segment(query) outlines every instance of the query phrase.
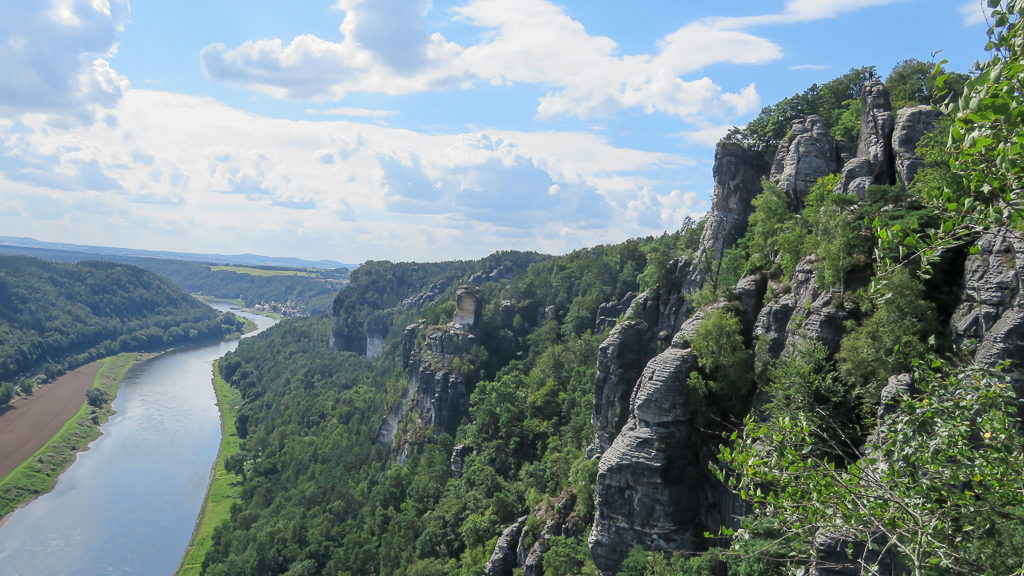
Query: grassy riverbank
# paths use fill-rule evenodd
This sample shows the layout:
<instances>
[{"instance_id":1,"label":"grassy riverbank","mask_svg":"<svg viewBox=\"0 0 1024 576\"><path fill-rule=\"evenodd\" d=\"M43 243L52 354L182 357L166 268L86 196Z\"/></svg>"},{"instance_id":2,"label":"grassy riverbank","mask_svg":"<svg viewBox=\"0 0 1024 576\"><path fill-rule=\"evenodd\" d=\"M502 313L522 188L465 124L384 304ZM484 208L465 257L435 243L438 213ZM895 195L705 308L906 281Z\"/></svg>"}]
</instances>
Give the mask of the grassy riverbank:
<instances>
[{"instance_id":1,"label":"grassy riverbank","mask_svg":"<svg viewBox=\"0 0 1024 576\"><path fill-rule=\"evenodd\" d=\"M0 481L0 517L4 517L19 506L52 489L61 473L73 462L76 453L87 448L89 444L100 435L99 426L114 412L109 403L97 409L84 402L79 410L47 443L28 459ZM125 353L106 358L95 378L94 387L100 389L112 399L116 394L117 388L128 369L137 362L152 355L140 353Z\"/></svg>"},{"instance_id":2,"label":"grassy riverbank","mask_svg":"<svg viewBox=\"0 0 1024 576\"><path fill-rule=\"evenodd\" d=\"M237 475L226 471L224 463L227 458L240 451L240 442L235 426L237 410L241 402L241 397L238 391L232 388L224 381L219 372L217 360L214 365L214 386L221 415L221 427L222 435L220 447L202 509L190 542L174 576L196 576L200 574L203 560L211 545L213 532L229 515L231 504L239 498L241 478Z\"/></svg>"}]
</instances>

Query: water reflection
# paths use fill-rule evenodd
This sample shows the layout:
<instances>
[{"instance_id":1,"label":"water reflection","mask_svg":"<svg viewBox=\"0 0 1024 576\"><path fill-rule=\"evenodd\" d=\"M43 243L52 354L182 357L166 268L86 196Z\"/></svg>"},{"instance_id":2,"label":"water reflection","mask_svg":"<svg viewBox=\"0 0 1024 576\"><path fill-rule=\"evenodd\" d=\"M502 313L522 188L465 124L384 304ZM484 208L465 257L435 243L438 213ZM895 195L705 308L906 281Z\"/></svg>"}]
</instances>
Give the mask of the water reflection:
<instances>
[{"instance_id":1,"label":"water reflection","mask_svg":"<svg viewBox=\"0 0 1024 576\"><path fill-rule=\"evenodd\" d=\"M113 406L117 412L103 427L103 435L61 476L54 490L12 515L0 532L0 573L6 576L171 575L188 543L201 504L220 440L219 417L211 384L212 362L237 346L237 340L171 352L133 367L125 377ZM277 321L263 316L241 313L265 329Z\"/></svg>"}]
</instances>

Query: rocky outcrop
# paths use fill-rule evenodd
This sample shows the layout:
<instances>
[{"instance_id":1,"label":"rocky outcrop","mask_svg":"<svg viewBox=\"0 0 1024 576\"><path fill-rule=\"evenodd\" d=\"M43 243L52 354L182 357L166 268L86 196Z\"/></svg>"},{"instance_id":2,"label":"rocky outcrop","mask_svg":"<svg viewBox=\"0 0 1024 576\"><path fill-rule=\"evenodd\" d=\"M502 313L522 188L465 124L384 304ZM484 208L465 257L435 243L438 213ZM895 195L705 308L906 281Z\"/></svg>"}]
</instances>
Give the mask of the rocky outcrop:
<instances>
[{"instance_id":1,"label":"rocky outcrop","mask_svg":"<svg viewBox=\"0 0 1024 576\"><path fill-rule=\"evenodd\" d=\"M391 408L378 429L377 439L380 443L393 444L400 422L409 412L414 412L419 429L431 429L438 435L446 433L454 435L461 421L468 413L470 396L475 386L477 373L468 359L478 346L476 335L458 325L453 323L443 326L410 325L405 329L402 339L402 357L408 385L398 403ZM404 437L395 450L401 455L408 454L411 439Z\"/></svg>"},{"instance_id":2,"label":"rocky outcrop","mask_svg":"<svg viewBox=\"0 0 1024 576\"><path fill-rule=\"evenodd\" d=\"M374 358L380 355L384 348L385 344L385 336L379 333L367 332L366 337L366 356L369 358Z\"/></svg>"},{"instance_id":3,"label":"rocky outcrop","mask_svg":"<svg viewBox=\"0 0 1024 576\"><path fill-rule=\"evenodd\" d=\"M551 540L558 536L578 536L584 532L585 527L576 513L577 495L571 492L563 495L553 506L542 504L534 514L545 520L545 526L541 533L532 544L528 546L527 535L523 535L518 547L525 576L543 576L543 556L550 548Z\"/></svg>"},{"instance_id":4,"label":"rocky outcrop","mask_svg":"<svg viewBox=\"0 0 1024 576\"><path fill-rule=\"evenodd\" d=\"M435 326L428 328L424 346L418 355L413 356L406 368L410 378L415 381L414 405L417 409L420 422L435 429L438 434L447 433L453 435L462 419L468 412L469 400L475 381L455 369L454 358L468 356L477 346L475 335L453 324L445 326Z\"/></svg>"},{"instance_id":5,"label":"rocky outcrop","mask_svg":"<svg viewBox=\"0 0 1024 576\"><path fill-rule=\"evenodd\" d=\"M1010 228L1000 227L985 232L975 243L978 253L969 256L965 262L961 304L954 311L952 322L954 342L978 364L991 369L1008 360L1018 398L1024 398L1024 235Z\"/></svg>"},{"instance_id":6,"label":"rocky outcrop","mask_svg":"<svg viewBox=\"0 0 1024 576\"><path fill-rule=\"evenodd\" d=\"M635 383L641 374L648 359L653 356L655 345L655 336L647 322L628 319L615 326L599 348L595 381L594 407L590 423L596 434L594 442L588 450L588 456L595 457L604 452L621 429L628 415L629 400Z\"/></svg>"},{"instance_id":7,"label":"rocky outcrop","mask_svg":"<svg viewBox=\"0 0 1024 576\"><path fill-rule=\"evenodd\" d=\"M823 118L818 115L811 115L806 118L793 121L789 133L777 150L770 172L769 179L778 186L789 198L790 206L794 211L801 209L805 199L818 179L839 170L839 160L833 139Z\"/></svg>"},{"instance_id":8,"label":"rocky outcrop","mask_svg":"<svg viewBox=\"0 0 1024 576\"><path fill-rule=\"evenodd\" d=\"M622 321L612 331L599 350L592 424L596 434L595 440L588 449L588 456L597 457L606 450L625 422L629 398L645 364L654 356L658 342L667 344L692 311L688 297L700 289L709 278L717 275L717 264L725 250L731 247L746 231L753 198L761 192L761 179L767 174L768 166L761 152L749 150L736 143L724 142L717 147L714 170L715 186L712 209L706 221L696 257L678 259L671 264L673 271L665 284L636 297Z\"/></svg>"},{"instance_id":9,"label":"rocky outcrop","mask_svg":"<svg viewBox=\"0 0 1024 576\"><path fill-rule=\"evenodd\" d=\"M624 428L601 458L595 488L595 518L589 541L592 558L602 574L615 574L631 549L637 544L648 550L698 550L703 543L700 499L694 495L702 491L704 470L701 466L699 430L694 424L687 383L688 374L696 368L696 356L689 350L669 348L648 364L631 400L631 414Z\"/></svg>"},{"instance_id":10,"label":"rocky outcrop","mask_svg":"<svg viewBox=\"0 0 1024 576\"><path fill-rule=\"evenodd\" d=\"M466 285L459 287L456 293L456 308L453 320L454 324L465 329L472 329L478 325L481 317L483 307L478 305L479 292L476 288Z\"/></svg>"},{"instance_id":11,"label":"rocky outcrop","mask_svg":"<svg viewBox=\"0 0 1024 576\"><path fill-rule=\"evenodd\" d=\"M454 447L450 460L450 465L453 477L457 478L461 477L464 467L466 457L473 453L474 449L464 443L460 443Z\"/></svg>"},{"instance_id":12,"label":"rocky outcrop","mask_svg":"<svg viewBox=\"0 0 1024 576\"><path fill-rule=\"evenodd\" d=\"M854 158L845 164L839 179L834 189L835 193L856 194L862 201L867 199L867 192L868 188L876 183L874 175L875 169L870 161L864 158Z\"/></svg>"},{"instance_id":13,"label":"rocky outcrop","mask_svg":"<svg viewBox=\"0 0 1024 576\"><path fill-rule=\"evenodd\" d=\"M722 141L717 147L713 171L715 184L711 211L705 220L700 243L691 271L685 282L684 292L693 293L702 286L707 278L715 272L725 250L731 247L746 232L749 216L752 211L751 201L762 191L761 180L767 174L769 166L761 152L748 149L737 143Z\"/></svg>"},{"instance_id":14,"label":"rocky outcrop","mask_svg":"<svg viewBox=\"0 0 1024 576\"><path fill-rule=\"evenodd\" d=\"M928 105L920 105L901 109L897 112L892 139L892 147L895 158L895 170L898 180L905 188L909 187L919 169L924 166L924 161L918 157L916 151L921 138L929 132L935 129L941 115L939 111Z\"/></svg>"},{"instance_id":15,"label":"rocky outcrop","mask_svg":"<svg viewBox=\"0 0 1024 576\"><path fill-rule=\"evenodd\" d=\"M475 273L468 279L467 283L470 284L477 285L489 282L494 282L507 281L511 278L503 267L499 267L488 273L483 272L483 271Z\"/></svg>"},{"instance_id":16,"label":"rocky outcrop","mask_svg":"<svg viewBox=\"0 0 1024 576\"><path fill-rule=\"evenodd\" d=\"M775 284L771 287L776 296L765 304L758 315L753 336L756 343L756 363L761 366L787 356L804 344L821 343L831 355L838 352L846 321L849 317L838 300L838 295L828 290L821 290L818 286L814 266L817 258L813 255L806 258L797 266L789 284Z\"/></svg>"},{"instance_id":17,"label":"rocky outcrop","mask_svg":"<svg viewBox=\"0 0 1024 576\"><path fill-rule=\"evenodd\" d=\"M867 199L867 189L873 185L890 185L896 183L895 160L893 149L895 120L892 110L888 90L882 82L876 78L872 78L861 88L861 111L860 115L861 127L855 156L844 163L839 182L834 189L838 193L856 194L861 200Z\"/></svg>"},{"instance_id":18,"label":"rocky outcrop","mask_svg":"<svg viewBox=\"0 0 1024 576\"><path fill-rule=\"evenodd\" d=\"M426 291L410 297L402 301L400 307L422 308L423 306L432 302L444 292L445 288L443 283L438 282L431 285Z\"/></svg>"},{"instance_id":19,"label":"rocky outcrop","mask_svg":"<svg viewBox=\"0 0 1024 576\"><path fill-rule=\"evenodd\" d=\"M628 311L632 303L636 297L635 293L629 292L621 300L603 303L599 306L595 321L595 330L601 330L614 327L620 317Z\"/></svg>"},{"instance_id":20,"label":"rocky outcrop","mask_svg":"<svg viewBox=\"0 0 1024 576\"><path fill-rule=\"evenodd\" d=\"M517 564L517 545L520 539L528 516L523 516L503 531L496 544L491 557L485 566L484 575L489 576L511 576Z\"/></svg>"},{"instance_id":21,"label":"rocky outcrop","mask_svg":"<svg viewBox=\"0 0 1024 576\"><path fill-rule=\"evenodd\" d=\"M868 160L874 169L874 176L877 184L895 184L895 176L893 159L892 138L894 127L894 119L888 89L878 78L870 78L861 89L861 124L856 157Z\"/></svg>"}]
</instances>

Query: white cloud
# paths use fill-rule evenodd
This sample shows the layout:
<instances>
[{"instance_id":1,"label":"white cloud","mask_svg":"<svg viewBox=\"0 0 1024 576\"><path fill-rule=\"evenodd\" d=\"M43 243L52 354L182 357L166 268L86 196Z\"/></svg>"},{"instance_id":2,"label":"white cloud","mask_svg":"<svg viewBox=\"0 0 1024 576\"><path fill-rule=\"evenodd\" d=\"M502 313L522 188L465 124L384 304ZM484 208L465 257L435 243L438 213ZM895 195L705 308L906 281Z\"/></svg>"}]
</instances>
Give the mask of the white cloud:
<instances>
[{"instance_id":1,"label":"white cloud","mask_svg":"<svg viewBox=\"0 0 1024 576\"><path fill-rule=\"evenodd\" d=\"M729 124L714 125L706 126L697 130L681 132L673 135L681 137L693 144L714 148L721 139L734 125Z\"/></svg>"},{"instance_id":2,"label":"white cloud","mask_svg":"<svg viewBox=\"0 0 1024 576\"><path fill-rule=\"evenodd\" d=\"M368 109L349 107L339 107L325 110L307 109L306 112L313 114L335 116L353 117L362 118L384 118L398 115L398 111L386 110Z\"/></svg>"},{"instance_id":3,"label":"white cloud","mask_svg":"<svg viewBox=\"0 0 1024 576\"><path fill-rule=\"evenodd\" d=\"M0 19L0 62L5 63L0 79L0 116L12 116L27 112L56 112L79 121L92 121L99 108L108 108L116 104L128 87L128 82L114 71L105 59L115 54L121 29L128 17L129 9L127 0L57 0L51 2L23 2L4 0L0 4L4 17Z\"/></svg>"},{"instance_id":4,"label":"white cloud","mask_svg":"<svg viewBox=\"0 0 1024 576\"><path fill-rule=\"evenodd\" d=\"M959 6L958 10L962 17L965 26L972 26L985 23L988 16L986 5L982 0L969 0Z\"/></svg>"},{"instance_id":5,"label":"white cloud","mask_svg":"<svg viewBox=\"0 0 1024 576\"><path fill-rule=\"evenodd\" d=\"M557 252L679 227L678 217L692 207L656 175L691 162L680 156L614 147L602 137L583 133L529 133L489 130L463 134L428 134L350 121L292 121L249 114L207 98L133 89L111 111L115 122L56 126L52 115L36 114L0 122L0 230L29 237L48 230L47 240L74 241L90 237L90 243L199 251L248 251L272 254L298 253L354 261L366 258L417 259L479 256L514 243L523 248Z\"/></svg>"},{"instance_id":6,"label":"white cloud","mask_svg":"<svg viewBox=\"0 0 1024 576\"><path fill-rule=\"evenodd\" d=\"M779 13L740 17L719 17L706 19L705 22L716 27L735 29L742 29L754 26L810 22L825 19L835 18L845 13L854 12L870 7L887 5L905 2L910 0L786 0L783 11Z\"/></svg>"},{"instance_id":7,"label":"white cloud","mask_svg":"<svg viewBox=\"0 0 1024 576\"><path fill-rule=\"evenodd\" d=\"M498 85L535 84L551 90L538 101L539 116L573 115L582 118L597 117L632 107L687 118L703 114L744 115L756 93L752 85L739 94L728 93L707 78L682 78L718 63L759 64L781 58L781 49L771 41L737 30L693 22L659 40L657 54L620 54L615 40L590 34L561 8L546 0L474 0L450 12L457 22L487 31L478 43L465 47L449 41L436 32L428 36L423 23L431 4L425 0L387 0L382 3L363 0L341 0L337 6L345 11L341 42L333 42L309 35L299 36L286 45L279 39L249 41L231 50L220 43L206 47L201 56L205 72L212 78L264 92L274 97L318 101L339 100L352 91L407 94L486 82Z\"/></svg>"}]
</instances>

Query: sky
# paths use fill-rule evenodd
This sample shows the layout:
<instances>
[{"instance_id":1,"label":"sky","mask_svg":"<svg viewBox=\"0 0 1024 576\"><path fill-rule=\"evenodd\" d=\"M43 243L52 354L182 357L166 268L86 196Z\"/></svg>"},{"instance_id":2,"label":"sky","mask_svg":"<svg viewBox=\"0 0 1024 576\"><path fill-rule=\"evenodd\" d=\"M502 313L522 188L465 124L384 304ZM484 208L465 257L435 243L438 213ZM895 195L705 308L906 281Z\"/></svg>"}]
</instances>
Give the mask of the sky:
<instances>
[{"instance_id":1,"label":"sky","mask_svg":"<svg viewBox=\"0 0 1024 576\"><path fill-rule=\"evenodd\" d=\"M356 263L371 259L434 261L481 257L503 248L556 253L679 229L686 217L700 218L710 207L715 142L732 126L743 126L765 106L860 66L874 65L883 77L902 59L946 59L951 70L966 72L984 55L986 25L981 0L735 0L728 3L684 0L453 0L179 0L174 2L111 0L0 0L0 234L56 242L203 253L252 253Z\"/></svg>"}]
</instances>

